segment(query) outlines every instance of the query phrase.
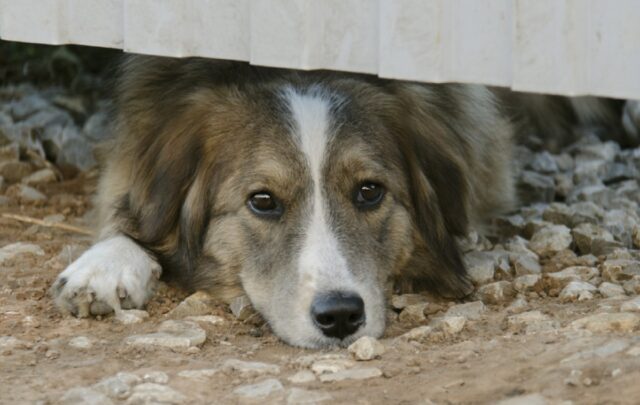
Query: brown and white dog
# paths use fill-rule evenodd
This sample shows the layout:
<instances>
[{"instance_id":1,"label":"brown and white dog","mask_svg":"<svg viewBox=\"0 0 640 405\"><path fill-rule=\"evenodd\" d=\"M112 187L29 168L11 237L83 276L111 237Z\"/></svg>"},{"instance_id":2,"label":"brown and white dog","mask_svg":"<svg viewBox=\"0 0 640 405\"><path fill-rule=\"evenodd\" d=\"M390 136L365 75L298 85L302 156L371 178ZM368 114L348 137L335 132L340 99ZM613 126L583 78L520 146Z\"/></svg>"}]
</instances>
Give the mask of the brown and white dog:
<instances>
[{"instance_id":1,"label":"brown and white dog","mask_svg":"<svg viewBox=\"0 0 640 405\"><path fill-rule=\"evenodd\" d=\"M563 133L577 118L619 121L608 103L547 98L542 103L533 98L474 85L432 85L390 81L364 76L323 72L301 72L253 67L243 63L133 56L124 63L117 89L116 137L101 178L97 202L101 222L98 242L61 273L51 289L58 307L79 317L143 306L150 298L160 274L177 280L190 290L203 289L225 300L245 293L280 338L294 346L317 347L348 344L362 335L380 336L385 328L385 298L390 288L427 288L447 296L463 297L471 291L456 238L515 204L511 146L518 127L527 128L541 125ZM524 126L514 124L513 115L521 115Z\"/></svg>"}]
</instances>

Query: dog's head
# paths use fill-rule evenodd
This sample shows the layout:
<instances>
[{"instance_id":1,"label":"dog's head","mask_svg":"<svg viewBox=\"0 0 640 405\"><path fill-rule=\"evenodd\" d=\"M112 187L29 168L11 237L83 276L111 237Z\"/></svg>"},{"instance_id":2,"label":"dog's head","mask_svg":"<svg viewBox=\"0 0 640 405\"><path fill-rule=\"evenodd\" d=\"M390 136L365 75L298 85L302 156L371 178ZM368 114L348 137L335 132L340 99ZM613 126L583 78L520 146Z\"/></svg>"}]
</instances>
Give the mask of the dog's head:
<instances>
[{"instance_id":1,"label":"dog's head","mask_svg":"<svg viewBox=\"0 0 640 405\"><path fill-rule=\"evenodd\" d=\"M146 66L146 77L131 80L122 101L144 115L121 125L138 138L128 151L137 157L132 191L124 197L120 213L129 219L130 234L158 254L165 270L191 285L227 297L244 292L279 337L290 344L307 347L345 345L363 335L380 336L385 329L386 297L391 285L426 285L444 294L463 295L468 287L455 238L466 230L467 185L455 141L429 101L430 94L420 87L318 75L241 72L218 82L211 74L198 76L202 81L171 89L165 76Z\"/></svg>"}]
</instances>

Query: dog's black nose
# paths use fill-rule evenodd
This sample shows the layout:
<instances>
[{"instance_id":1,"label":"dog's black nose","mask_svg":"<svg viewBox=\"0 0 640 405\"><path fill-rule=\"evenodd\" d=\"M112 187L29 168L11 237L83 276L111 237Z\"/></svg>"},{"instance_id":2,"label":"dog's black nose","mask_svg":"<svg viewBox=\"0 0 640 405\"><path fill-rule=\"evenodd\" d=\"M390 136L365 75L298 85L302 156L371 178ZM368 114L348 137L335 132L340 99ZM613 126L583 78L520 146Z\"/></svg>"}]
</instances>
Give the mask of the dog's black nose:
<instances>
[{"instance_id":1,"label":"dog's black nose","mask_svg":"<svg viewBox=\"0 0 640 405\"><path fill-rule=\"evenodd\" d=\"M354 333L364 324L365 320L364 302L360 296L354 293L338 291L331 291L331 292L318 296L314 300L311 307L311 315L317 327L327 336L342 339Z\"/></svg>"}]
</instances>

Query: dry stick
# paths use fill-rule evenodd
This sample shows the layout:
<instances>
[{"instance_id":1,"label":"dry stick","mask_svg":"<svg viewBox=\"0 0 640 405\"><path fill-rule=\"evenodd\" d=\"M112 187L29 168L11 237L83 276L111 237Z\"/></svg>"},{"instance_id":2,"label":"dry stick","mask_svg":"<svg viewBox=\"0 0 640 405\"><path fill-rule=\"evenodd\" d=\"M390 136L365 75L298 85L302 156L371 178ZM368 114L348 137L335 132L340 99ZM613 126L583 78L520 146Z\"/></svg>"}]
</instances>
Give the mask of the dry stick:
<instances>
[{"instance_id":1,"label":"dry stick","mask_svg":"<svg viewBox=\"0 0 640 405\"><path fill-rule=\"evenodd\" d=\"M22 222L34 224L46 227L54 228L76 233L92 236L94 234L87 229L74 226L62 223L54 222L49 222L35 218L21 215L4 213L2 217Z\"/></svg>"}]
</instances>

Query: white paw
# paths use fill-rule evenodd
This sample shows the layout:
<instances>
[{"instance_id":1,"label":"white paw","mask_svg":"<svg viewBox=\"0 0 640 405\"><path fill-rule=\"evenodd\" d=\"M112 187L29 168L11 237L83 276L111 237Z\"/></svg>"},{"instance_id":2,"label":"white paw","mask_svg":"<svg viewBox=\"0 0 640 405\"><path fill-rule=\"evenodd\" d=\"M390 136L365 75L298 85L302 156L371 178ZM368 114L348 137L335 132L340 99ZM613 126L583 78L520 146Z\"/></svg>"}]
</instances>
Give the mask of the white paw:
<instances>
[{"instance_id":1,"label":"white paw","mask_svg":"<svg viewBox=\"0 0 640 405\"><path fill-rule=\"evenodd\" d=\"M142 308L150 298L154 291L161 272L161 266L134 241L124 236L115 236L95 244L60 274L52 286L51 291L56 305L65 312L74 314L79 317L102 314L114 311L118 313L121 309Z\"/></svg>"},{"instance_id":2,"label":"white paw","mask_svg":"<svg viewBox=\"0 0 640 405\"><path fill-rule=\"evenodd\" d=\"M628 136L631 138L632 142L636 144L640 142L640 100L628 100L625 105L623 113L623 124Z\"/></svg>"}]
</instances>

